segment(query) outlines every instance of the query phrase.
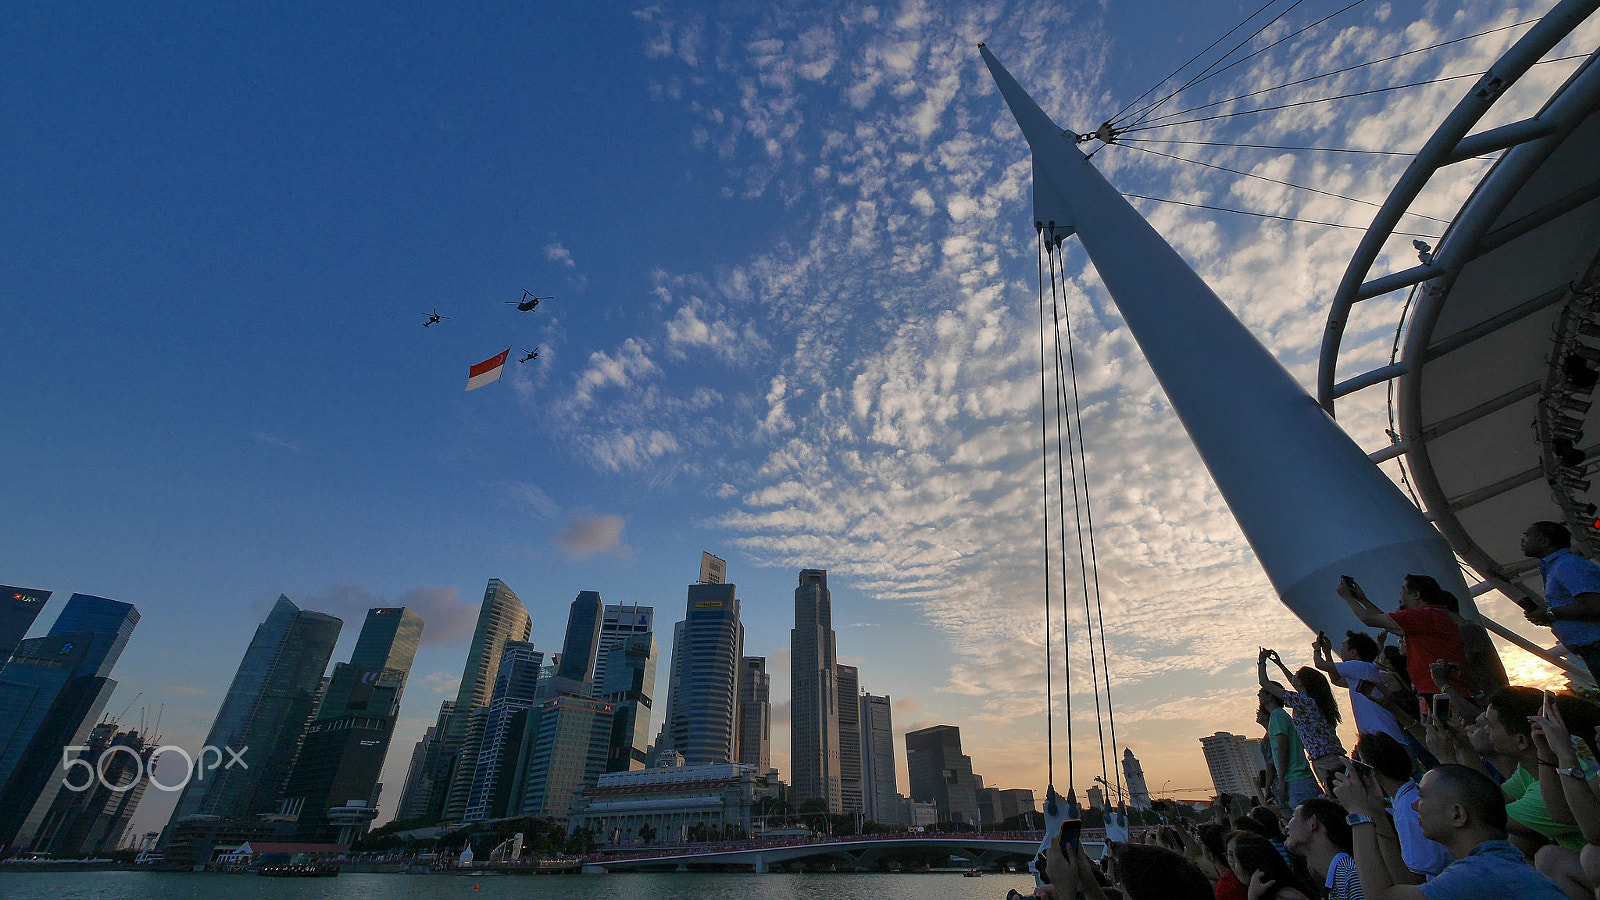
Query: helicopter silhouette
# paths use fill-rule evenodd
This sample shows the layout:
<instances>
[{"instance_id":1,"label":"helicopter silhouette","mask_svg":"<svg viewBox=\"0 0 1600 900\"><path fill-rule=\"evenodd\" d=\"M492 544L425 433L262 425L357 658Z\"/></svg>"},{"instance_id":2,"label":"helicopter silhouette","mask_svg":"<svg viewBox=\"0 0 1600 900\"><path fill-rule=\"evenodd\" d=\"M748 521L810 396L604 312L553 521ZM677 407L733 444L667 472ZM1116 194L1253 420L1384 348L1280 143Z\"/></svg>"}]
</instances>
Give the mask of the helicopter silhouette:
<instances>
[{"instance_id":1,"label":"helicopter silhouette","mask_svg":"<svg viewBox=\"0 0 1600 900\"><path fill-rule=\"evenodd\" d=\"M425 328L438 323L443 319L448 319L448 316L441 316L435 307L431 314L427 314L428 320L423 325Z\"/></svg>"},{"instance_id":2,"label":"helicopter silhouette","mask_svg":"<svg viewBox=\"0 0 1600 900\"><path fill-rule=\"evenodd\" d=\"M523 351L526 355L519 361L523 363L531 360L535 360L539 358L539 350L536 346L532 351L528 351L525 347Z\"/></svg>"},{"instance_id":3,"label":"helicopter silhouette","mask_svg":"<svg viewBox=\"0 0 1600 900\"><path fill-rule=\"evenodd\" d=\"M524 290L522 301L505 301L511 305L516 305L519 311L532 311L537 308L540 300L544 300L553 299L553 297L540 297L532 295L530 291Z\"/></svg>"}]
</instances>

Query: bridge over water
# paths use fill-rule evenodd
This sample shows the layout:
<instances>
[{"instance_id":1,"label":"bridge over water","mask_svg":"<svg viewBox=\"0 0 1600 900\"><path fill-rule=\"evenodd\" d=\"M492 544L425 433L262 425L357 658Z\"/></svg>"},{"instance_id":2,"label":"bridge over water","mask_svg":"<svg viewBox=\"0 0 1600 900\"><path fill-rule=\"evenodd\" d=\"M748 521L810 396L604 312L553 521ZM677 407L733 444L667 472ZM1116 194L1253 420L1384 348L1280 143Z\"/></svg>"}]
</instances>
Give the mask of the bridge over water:
<instances>
[{"instance_id":1,"label":"bridge over water","mask_svg":"<svg viewBox=\"0 0 1600 900\"><path fill-rule=\"evenodd\" d=\"M775 844L758 842L723 843L701 848L678 847L591 859L584 864L583 871L593 873L670 868L680 870L715 867L748 868L757 873L766 873L770 867L802 860L831 861L843 868L872 869L886 858L913 853L965 858L976 868L993 869L1007 862L1023 864L1037 852L1040 837L968 835L904 835L846 838L798 843ZM1092 855L1098 856L1099 841L1085 841Z\"/></svg>"}]
</instances>

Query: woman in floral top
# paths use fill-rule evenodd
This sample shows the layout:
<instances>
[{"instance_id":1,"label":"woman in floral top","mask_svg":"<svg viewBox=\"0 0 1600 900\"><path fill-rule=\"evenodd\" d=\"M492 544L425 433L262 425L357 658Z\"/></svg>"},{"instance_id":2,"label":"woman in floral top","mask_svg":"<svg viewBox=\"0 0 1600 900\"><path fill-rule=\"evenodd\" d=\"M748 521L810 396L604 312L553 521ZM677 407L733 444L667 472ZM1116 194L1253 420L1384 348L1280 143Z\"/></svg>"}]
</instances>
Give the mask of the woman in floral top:
<instances>
[{"instance_id":1,"label":"woman in floral top","mask_svg":"<svg viewBox=\"0 0 1600 900\"><path fill-rule=\"evenodd\" d=\"M1327 793L1331 794L1331 776L1346 755L1335 729L1342 716L1325 675L1313 667L1303 667L1292 674L1275 651L1265 650L1258 667L1259 680L1262 688L1280 699L1291 712L1295 727L1319 781ZM1265 664L1268 657L1280 668L1294 690L1289 690L1268 679Z\"/></svg>"}]
</instances>

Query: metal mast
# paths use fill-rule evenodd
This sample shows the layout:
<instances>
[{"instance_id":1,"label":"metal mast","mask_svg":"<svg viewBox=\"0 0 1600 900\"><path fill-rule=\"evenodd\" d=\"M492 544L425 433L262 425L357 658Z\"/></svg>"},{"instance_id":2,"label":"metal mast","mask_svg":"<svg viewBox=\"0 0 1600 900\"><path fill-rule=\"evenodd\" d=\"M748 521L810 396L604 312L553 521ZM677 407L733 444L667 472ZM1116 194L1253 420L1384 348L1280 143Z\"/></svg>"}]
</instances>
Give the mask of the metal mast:
<instances>
[{"instance_id":1,"label":"metal mast","mask_svg":"<svg viewBox=\"0 0 1600 900\"><path fill-rule=\"evenodd\" d=\"M982 44L981 54L1032 149L1035 223L1054 242L1076 232L1280 598L1308 627L1335 635L1360 625L1334 591L1342 574L1352 575L1381 603L1408 573L1429 574L1462 599L1469 594L1449 544L1168 244L1093 166L1076 146L1075 135L1057 127Z\"/></svg>"}]
</instances>

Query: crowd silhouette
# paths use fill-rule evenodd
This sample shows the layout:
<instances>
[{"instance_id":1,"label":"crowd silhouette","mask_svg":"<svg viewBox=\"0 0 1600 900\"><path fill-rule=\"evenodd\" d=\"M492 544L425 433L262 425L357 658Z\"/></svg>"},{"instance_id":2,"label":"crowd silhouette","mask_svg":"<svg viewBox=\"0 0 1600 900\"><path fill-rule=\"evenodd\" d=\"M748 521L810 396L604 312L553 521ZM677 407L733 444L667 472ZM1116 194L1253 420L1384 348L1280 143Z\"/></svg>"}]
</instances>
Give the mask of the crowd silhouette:
<instances>
[{"instance_id":1,"label":"crowd silhouette","mask_svg":"<svg viewBox=\"0 0 1600 900\"><path fill-rule=\"evenodd\" d=\"M1293 670L1271 647L1258 650L1258 723L1263 727L1261 768L1252 798L1219 797L1215 822L1159 827L1137 844L1110 843L1097 863L1073 842L1050 840L1036 897L1144 900L1514 900L1598 900L1600 885L1600 705L1574 690L1554 692L1512 684L1483 624L1462 614L1460 600L1425 573L1405 576L1394 609L1385 611L1348 575L1331 587L1369 631L1348 630L1336 648L1330 635L1319 633L1310 648L1310 663ZM1600 667L1600 565L1572 552L1570 533L1557 522L1536 522L1523 533L1522 552L1539 560L1546 602L1525 607L1529 622L1550 627L1568 659ZM1348 754L1335 731L1343 716L1333 688L1345 689L1359 739Z\"/></svg>"}]
</instances>

